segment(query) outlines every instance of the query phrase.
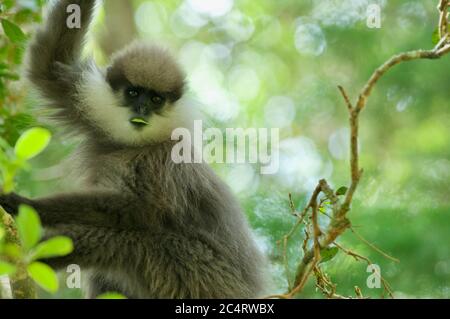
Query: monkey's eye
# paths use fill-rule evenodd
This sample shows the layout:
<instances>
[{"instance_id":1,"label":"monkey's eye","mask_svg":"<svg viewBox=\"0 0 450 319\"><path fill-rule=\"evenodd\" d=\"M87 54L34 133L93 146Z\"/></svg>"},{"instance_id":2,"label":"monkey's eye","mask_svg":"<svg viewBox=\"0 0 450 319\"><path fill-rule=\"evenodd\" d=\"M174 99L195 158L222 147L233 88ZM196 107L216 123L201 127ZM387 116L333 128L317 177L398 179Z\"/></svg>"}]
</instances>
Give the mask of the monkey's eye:
<instances>
[{"instance_id":1,"label":"monkey's eye","mask_svg":"<svg viewBox=\"0 0 450 319\"><path fill-rule=\"evenodd\" d=\"M157 105L162 105L165 101L166 100L162 97L158 96L153 96L151 99L152 102Z\"/></svg>"},{"instance_id":2,"label":"monkey's eye","mask_svg":"<svg viewBox=\"0 0 450 319\"><path fill-rule=\"evenodd\" d=\"M136 89L128 89L127 92L128 96L135 98L136 97L140 94L139 93Z\"/></svg>"}]
</instances>

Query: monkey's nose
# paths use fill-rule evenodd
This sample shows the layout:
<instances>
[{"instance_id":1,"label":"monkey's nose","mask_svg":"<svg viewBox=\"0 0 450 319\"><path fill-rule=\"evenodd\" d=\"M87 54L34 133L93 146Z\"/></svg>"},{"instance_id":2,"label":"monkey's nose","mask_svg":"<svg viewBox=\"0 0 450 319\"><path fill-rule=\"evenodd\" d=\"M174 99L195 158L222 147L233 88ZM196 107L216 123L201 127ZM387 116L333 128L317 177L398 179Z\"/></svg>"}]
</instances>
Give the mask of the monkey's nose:
<instances>
[{"instance_id":1,"label":"monkey's nose","mask_svg":"<svg viewBox=\"0 0 450 319\"><path fill-rule=\"evenodd\" d=\"M150 112L150 108L144 104L139 104L136 108L136 113L139 115L144 116L148 116Z\"/></svg>"}]
</instances>

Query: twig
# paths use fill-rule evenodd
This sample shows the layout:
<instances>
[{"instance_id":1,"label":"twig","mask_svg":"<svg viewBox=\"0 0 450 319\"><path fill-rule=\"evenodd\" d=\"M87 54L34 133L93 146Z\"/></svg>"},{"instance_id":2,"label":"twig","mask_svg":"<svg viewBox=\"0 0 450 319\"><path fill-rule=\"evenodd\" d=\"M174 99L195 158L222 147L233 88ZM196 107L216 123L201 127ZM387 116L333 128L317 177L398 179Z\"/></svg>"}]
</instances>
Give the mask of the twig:
<instances>
[{"instance_id":1,"label":"twig","mask_svg":"<svg viewBox=\"0 0 450 319\"><path fill-rule=\"evenodd\" d=\"M321 248L319 240L322 233L318 224L318 218L317 216L318 212L317 201L314 201L311 206L312 210L312 215L313 235L313 239L314 247L313 245L314 253L314 258L316 263L320 262L321 258L321 256L320 252Z\"/></svg>"},{"instance_id":2,"label":"twig","mask_svg":"<svg viewBox=\"0 0 450 319\"><path fill-rule=\"evenodd\" d=\"M291 283L290 279L288 262L287 249L288 242L289 240L294 234L297 230L299 226L303 223L306 216L310 207L309 205L303 210L301 214L298 214L295 209L295 207L293 203L292 196L293 195L289 194L289 202L291 210L291 214L297 217L297 221L288 234L284 235L282 239L277 242L278 246L282 241L283 245L283 263L285 268L285 272L287 277L288 285L289 289L291 289Z\"/></svg>"},{"instance_id":3,"label":"twig","mask_svg":"<svg viewBox=\"0 0 450 319\"><path fill-rule=\"evenodd\" d=\"M442 56L449 53L450 51L450 45L447 45L443 47L437 51L437 54L440 56Z\"/></svg>"},{"instance_id":4,"label":"twig","mask_svg":"<svg viewBox=\"0 0 450 319\"><path fill-rule=\"evenodd\" d=\"M292 195L292 193L289 193L289 205L291 210L291 214L296 217L300 217L300 216L296 210L293 200Z\"/></svg>"},{"instance_id":5,"label":"twig","mask_svg":"<svg viewBox=\"0 0 450 319\"><path fill-rule=\"evenodd\" d=\"M347 249L336 243L333 243L334 245L348 255L353 257L354 259L358 261L362 260L364 261L369 265L373 265L369 258L366 257L356 253L348 249ZM380 273L376 273L380 279L386 292L388 293L391 298L395 298L393 294L392 289L389 284Z\"/></svg>"},{"instance_id":6,"label":"twig","mask_svg":"<svg viewBox=\"0 0 450 319\"><path fill-rule=\"evenodd\" d=\"M287 296L289 299L293 297L301 291L302 291L309 278L310 274L311 274L318 263L318 261L315 257L312 263L301 280L298 284L292 291L287 294Z\"/></svg>"},{"instance_id":7,"label":"twig","mask_svg":"<svg viewBox=\"0 0 450 319\"><path fill-rule=\"evenodd\" d=\"M338 88L340 91L347 105L349 111L351 112L353 108L353 106L348 96L348 95L343 87L339 85Z\"/></svg>"},{"instance_id":8,"label":"twig","mask_svg":"<svg viewBox=\"0 0 450 319\"><path fill-rule=\"evenodd\" d=\"M358 286L356 286L354 287L356 296L361 299L364 299L364 297L361 290Z\"/></svg>"},{"instance_id":9,"label":"twig","mask_svg":"<svg viewBox=\"0 0 450 319\"><path fill-rule=\"evenodd\" d=\"M357 232L355 231L354 227L351 227L350 229L354 234L357 238L363 242L371 248L386 258L394 262L399 263L400 263L400 260L396 258L391 256L384 252L379 248L368 241Z\"/></svg>"},{"instance_id":10,"label":"twig","mask_svg":"<svg viewBox=\"0 0 450 319\"><path fill-rule=\"evenodd\" d=\"M439 33L439 37L442 38L448 33L448 14L447 9L449 4L448 0L440 0L440 2L438 6L439 16L439 29L438 27Z\"/></svg>"}]
</instances>

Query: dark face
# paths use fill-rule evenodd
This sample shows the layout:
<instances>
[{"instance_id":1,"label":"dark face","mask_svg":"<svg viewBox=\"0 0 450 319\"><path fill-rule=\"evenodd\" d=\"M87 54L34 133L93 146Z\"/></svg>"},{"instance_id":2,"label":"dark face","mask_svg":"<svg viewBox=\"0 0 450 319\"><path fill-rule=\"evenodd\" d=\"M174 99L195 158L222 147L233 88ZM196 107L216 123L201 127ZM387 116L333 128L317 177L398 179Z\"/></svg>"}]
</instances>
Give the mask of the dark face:
<instances>
[{"instance_id":1,"label":"dark face","mask_svg":"<svg viewBox=\"0 0 450 319\"><path fill-rule=\"evenodd\" d=\"M144 88L130 85L123 87L124 105L125 107L129 107L131 112L130 122L137 128L144 126L146 126L152 114L155 113L160 114L167 101L166 97L162 94L149 89Z\"/></svg>"},{"instance_id":2,"label":"dark face","mask_svg":"<svg viewBox=\"0 0 450 319\"><path fill-rule=\"evenodd\" d=\"M137 129L141 129L149 124L152 114L162 115L165 107L167 104L175 102L180 97L174 92L158 92L149 88L133 85L123 74L119 69L113 68L109 68L107 74L107 81L115 92L120 94L122 98L120 105L129 109L129 122Z\"/></svg>"},{"instance_id":3,"label":"dark face","mask_svg":"<svg viewBox=\"0 0 450 319\"><path fill-rule=\"evenodd\" d=\"M107 69L106 80L116 94L120 96L120 106L128 108L128 112L129 116L128 121L136 130L143 131L144 126L149 126L153 115L165 116L165 111L177 101L181 97L183 90L184 82L176 83L178 85L166 86L164 92L155 89L155 87L165 87L155 83L149 82L149 85L136 84L126 77L121 67L116 65L113 65ZM158 78L156 74L154 77Z\"/></svg>"}]
</instances>

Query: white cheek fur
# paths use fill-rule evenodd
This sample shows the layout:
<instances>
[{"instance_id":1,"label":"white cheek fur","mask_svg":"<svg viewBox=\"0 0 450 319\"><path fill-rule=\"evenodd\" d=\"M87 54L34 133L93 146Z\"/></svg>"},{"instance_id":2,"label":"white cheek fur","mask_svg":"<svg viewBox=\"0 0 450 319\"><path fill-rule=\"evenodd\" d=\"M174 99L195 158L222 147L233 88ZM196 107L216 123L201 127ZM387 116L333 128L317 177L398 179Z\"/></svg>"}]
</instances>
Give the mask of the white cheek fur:
<instances>
[{"instance_id":1,"label":"white cheek fur","mask_svg":"<svg viewBox=\"0 0 450 319\"><path fill-rule=\"evenodd\" d=\"M188 112L187 106L181 102L174 106L162 116L154 114L149 118L149 125L137 131L129 121L131 114L128 108L121 107L118 102L118 98L105 80L104 76L98 68L92 67L83 74L82 84L79 90L80 99L82 104L80 109L91 122L95 126L106 134L113 140L121 144L137 146L161 142L169 139L174 129L180 127L190 127L193 120L189 114L194 114L194 112Z\"/></svg>"}]
</instances>

